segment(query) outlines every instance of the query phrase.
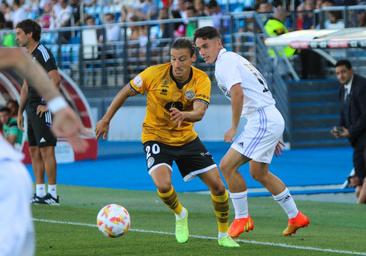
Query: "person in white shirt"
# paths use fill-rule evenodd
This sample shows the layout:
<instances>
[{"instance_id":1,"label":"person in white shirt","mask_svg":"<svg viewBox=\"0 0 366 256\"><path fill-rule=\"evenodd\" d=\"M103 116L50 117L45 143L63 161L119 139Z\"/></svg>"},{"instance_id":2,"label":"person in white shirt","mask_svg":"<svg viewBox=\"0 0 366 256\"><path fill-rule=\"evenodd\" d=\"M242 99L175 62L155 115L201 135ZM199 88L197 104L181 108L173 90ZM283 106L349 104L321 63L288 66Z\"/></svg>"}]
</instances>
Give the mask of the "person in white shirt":
<instances>
[{"instance_id":1,"label":"person in white shirt","mask_svg":"<svg viewBox=\"0 0 366 256\"><path fill-rule=\"evenodd\" d=\"M284 129L284 119L275 106L275 102L263 76L250 62L241 56L224 48L222 42L220 33L214 27L206 26L196 30L194 36L194 42L201 56L206 63L215 63L215 75L218 85L226 97L231 101L232 111L232 121L231 128L224 134L224 140L233 144L221 161L220 168L227 182L235 211L235 218L229 229L229 236L237 237L244 232L248 232L254 228L254 223L248 212L247 189L245 181L237 169L248 161L250 165L250 174L268 190L285 211L289 219L287 228L282 233L286 236L294 234L299 229L310 224L309 218L298 210L293 198L284 183L268 170L274 153L280 154L283 146L281 140ZM241 117L243 121L243 127L238 127Z\"/></svg>"},{"instance_id":2,"label":"person in white shirt","mask_svg":"<svg viewBox=\"0 0 366 256\"><path fill-rule=\"evenodd\" d=\"M35 249L34 233L30 203L32 196L32 184L30 176L25 167L21 162L23 155L15 151L9 143L0 135L0 210L1 214L0 223L0 256L33 256ZM0 48L0 71L6 69L11 69L27 80L48 102L48 106L54 114L53 131L56 135L67 138L76 151L84 151L87 145L79 136L82 130L82 126L80 120L68 105L64 99L48 77L43 68L38 64L33 61L30 55L20 48Z\"/></svg>"}]
</instances>

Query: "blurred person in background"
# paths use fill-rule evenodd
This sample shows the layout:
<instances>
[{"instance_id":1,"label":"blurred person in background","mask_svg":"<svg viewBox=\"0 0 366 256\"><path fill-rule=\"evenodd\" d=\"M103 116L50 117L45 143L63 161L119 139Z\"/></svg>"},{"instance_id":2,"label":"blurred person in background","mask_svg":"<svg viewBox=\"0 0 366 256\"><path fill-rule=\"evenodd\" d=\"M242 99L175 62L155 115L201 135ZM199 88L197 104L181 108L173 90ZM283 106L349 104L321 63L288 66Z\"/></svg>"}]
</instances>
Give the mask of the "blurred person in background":
<instances>
[{"instance_id":1,"label":"blurred person in background","mask_svg":"<svg viewBox=\"0 0 366 256\"><path fill-rule=\"evenodd\" d=\"M298 30L307 29L313 29L315 25L314 22L314 18L313 11L315 8L315 4L313 0L306 0L300 4L297 8L297 16L296 27Z\"/></svg>"},{"instance_id":2,"label":"blurred person in background","mask_svg":"<svg viewBox=\"0 0 366 256\"><path fill-rule=\"evenodd\" d=\"M210 0L207 5L208 15L208 16L212 16L212 18L213 26L218 29L220 33L224 34L225 32L229 31L229 27L230 21L228 18L222 16L224 16L225 15L223 11L221 9L217 1L215 0Z\"/></svg>"},{"instance_id":3,"label":"blurred person in background","mask_svg":"<svg viewBox=\"0 0 366 256\"><path fill-rule=\"evenodd\" d=\"M17 117L19 106L17 101L13 99L9 99L6 104L6 107L10 109L10 113L11 117L17 118Z\"/></svg>"},{"instance_id":4,"label":"blurred person in background","mask_svg":"<svg viewBox=\"0 0 366 256\"><path fill-rule=\"evenodd\" d=\"M366 78L353 73L352 64L347 60L339 60L335 66L335 73L340 84L339 97L341 107L340 114L339 124L331 130L331 134L336 138L347 138L349 141L353 149L353 162L355 174L349 177L349 185L356 188L356 194L358 203L366 204L366 120Z\"/></svg>"},{"instance_id":5,"label":"blurred person in background","mask_svg":"<svg viewBox=\"0 0 366 256\"><path fill-rule=\"evenodd\" d=\"M21 21L22 21L28 18L28 14L25 8L24 3L22 0L14 0L13 3L13 11L11 19L13 23L14 27Z\"/></svg>"},{"instance_id":6,"label":"blurred person in background","mask_svg":"<svg viewBox=\"0 0 366 256\"><path fill-rule=\"evenodd\" d=\"M278 5L273 8L274 12L272 17L271 17L265 22L264 27L266 32L268 36L272 37L276 37L289 32L288 31L288 30L284 23L286 19L287 15L287 10L283 7L280 5ZM291 57L295 55L296 51L297 50L288 46L287 46L285 47L279 48L278 53L279 54L283 57ZM277 57L273 49L269 49L268 54L273 58Z\"/></svg>"},{"instance_id":7,"label":"blurred person in background","mask_svg":"<svg viewBox=\"0 0 366 256\"><path fill-rule=\"evenodd\" d=\"M18 128L17 124L17 120L16 118L11 116L11 110L7 107L3 107L1 108L0 109L0 121L3 125L2 129L3 133L3 136L8 142L10 144L19 151L21 151L21 149L23 134L22 130Z\"/></svg>"},{"instance_id":8,"label":"blurred person in background","mask_svg":"<svg viewBox=\"0 0 366 256\"><path fill-rule=\"evenodd\" d=\"M18 120L18 127L24 129L23 111L27 112L27 132L29 144L29 151L31 158L33 171L36 178L36 191L33 198L32 203L37 204L59 205L59 197L57 193L57 186L56 182L57 178L57 167L55 155L55 147L58 140L51 131L51 127L53 122L51 113L47 106L45 101L33 87L29 87L28 83L24 80L21 90L19 103ZM59 89L61 80L55 60L51 51L40 42L41 36L41 28L39 24L32 20L28 19L17 24L16 29L16 38L18 45L27 49L28 53L32 55L35 60L44 68L52 81L54 87ZM48 179L48 190L46 194L45 175L45 171ZM31 65L29 68L32 69Z\"/></svg>"},{"instance_id":9,"label":"blurred person in background","mask_svg":"<svg viewBox=\"0 0 366 256\"><path fill-rule=\"evenodd\" d=\"M56 29L60 28L69 27L74 24L73 23L72 14L72 9L70 5L69 4L68 0L59 0L59 2L53 6L53 20L52 18L53 23L51 23L51 27L52 29L56 28ZM71 33L68 31L62 31L58 32L58 42L61 43L68 43L71 37Z\"/></svg>"},{"instance_id":10,"label":"blurred person in background","mask_svg":"<svg viewBox=\"0 0 366 256\"><path fill-rule=\"evenodd\" d=\"M196 12L196 16L207 16L207 13L205 11L205 4L204 0L195 0L193 1L195 12Z\"/></svg>"},{"instance_id":11,"label":"blurred person in background","mask_svg":"<svg viewBox=\"0 0 366 256\"><path fill-rule=\"evenodd\" d=\"M42 14L41 15L38 19L40 24L42 28L46 28L46 29L50 28L52 22L53 17L53 7L52 2L49 2L45 3Z\"/></svg>"}]
</instances>

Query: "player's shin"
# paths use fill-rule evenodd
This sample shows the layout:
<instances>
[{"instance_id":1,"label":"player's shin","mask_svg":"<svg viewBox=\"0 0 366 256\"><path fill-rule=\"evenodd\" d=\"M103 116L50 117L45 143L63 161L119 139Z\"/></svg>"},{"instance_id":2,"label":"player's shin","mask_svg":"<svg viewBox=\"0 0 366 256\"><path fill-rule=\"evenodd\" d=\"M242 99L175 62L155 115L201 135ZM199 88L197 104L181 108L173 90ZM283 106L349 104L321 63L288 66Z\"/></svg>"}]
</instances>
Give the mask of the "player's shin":
<instances>
[{"instance_id":1,"label":"player's shin","mask_svg":"<svg viewBox=\"0 0 366 256\"><path fill-rule=\"evenodd\" d=\"M225 193L222 195L215 195L211 194L211 197L214 208L214 212L216 217L218 228L218 235L219 239L223 237L227 236L228 224L229 210L228 193L225 189Z\"/></svg>"},{"instance_id":2,"label":"player's shin","mask_svg":"<svg viewBox=\"0 0 366 256\"><path fill-rule=\"evenodd\" d=\"M164 203L176 214L177 218L184 218L186 214L186 210L180 202L176 192L174 189L173 185L168 192L163 193L159 191L157 191L158 196L159 196Z\"/></svg>"}]
</instances>

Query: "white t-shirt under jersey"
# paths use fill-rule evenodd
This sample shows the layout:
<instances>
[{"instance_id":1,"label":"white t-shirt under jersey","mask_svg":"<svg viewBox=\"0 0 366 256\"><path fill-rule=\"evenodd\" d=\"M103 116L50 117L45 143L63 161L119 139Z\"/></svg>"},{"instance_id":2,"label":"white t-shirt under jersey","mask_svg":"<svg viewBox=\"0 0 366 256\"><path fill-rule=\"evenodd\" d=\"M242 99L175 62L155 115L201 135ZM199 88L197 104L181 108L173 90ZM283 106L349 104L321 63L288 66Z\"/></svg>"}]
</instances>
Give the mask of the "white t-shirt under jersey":
<instances>
[{"instance_id":1,"label":"white t-shirt under jersey","mask_svg":"<svg viewBox=\"0 0 366 256\"><path fill-rule=\"evenodd\" d=\"M23 157L24 156L20 153L14 150L14 149L0 134L0 161L3 160L21 160Z\"/></svg>"},{"instance_id":2,"label":"white t-shirt under jersey","mask_svg":"<svg viewBox=\"0 0 366 256\"><path fill-rule=\"evenodd\" d=\"M271 93L263 76L250 62L243 57L231 51L226 51L226 49L221 49L217 58L215 65L215 76L219 87L227 98L231 101L230 90L233 85L240 83L244 93L244 102L242 115L246 115L251 113L262 107L266 107L271 105L275 105L275 101Z\"/></svg>"}]
</instances>

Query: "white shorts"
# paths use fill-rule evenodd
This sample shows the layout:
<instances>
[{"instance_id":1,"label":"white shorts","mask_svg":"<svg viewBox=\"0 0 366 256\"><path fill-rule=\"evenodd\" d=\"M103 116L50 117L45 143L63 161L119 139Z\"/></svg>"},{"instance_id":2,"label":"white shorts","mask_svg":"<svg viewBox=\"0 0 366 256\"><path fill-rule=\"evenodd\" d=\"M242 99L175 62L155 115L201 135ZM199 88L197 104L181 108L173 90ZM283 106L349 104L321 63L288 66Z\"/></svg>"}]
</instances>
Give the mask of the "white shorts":
<instances>
[{"instance_id":1,"label":"white shorts","mask_svg":"<svg viewBox=\"0 0 366 256\"><path fill-rule=\"evenodd\" d=\"M32 222L31 206L30 205L32 194L32 183L29 175L23 164L16 160L0 160L0 256L33 256L35 248L33 223Z\"/></svg>"},{"instance_id":2,"label":"white shorts","mask_svg":"<svg viewBox=\"0 0 366 256\"><path fill-rule=\"evenodd\" d=\"M284 129L284 120L282 116L275 106L269 106L264 108L260 108L256 111L245 116L246 121L240 134L235 139L231 146L235 150L241 154L255 161L263 163L270 163L273 157L276 145L282 137Z\"/></svg>"}]
</instances>

